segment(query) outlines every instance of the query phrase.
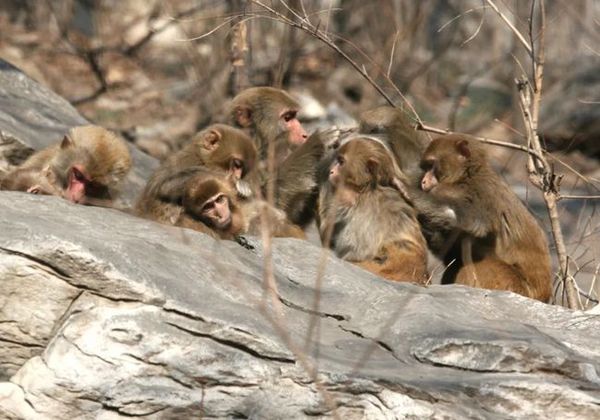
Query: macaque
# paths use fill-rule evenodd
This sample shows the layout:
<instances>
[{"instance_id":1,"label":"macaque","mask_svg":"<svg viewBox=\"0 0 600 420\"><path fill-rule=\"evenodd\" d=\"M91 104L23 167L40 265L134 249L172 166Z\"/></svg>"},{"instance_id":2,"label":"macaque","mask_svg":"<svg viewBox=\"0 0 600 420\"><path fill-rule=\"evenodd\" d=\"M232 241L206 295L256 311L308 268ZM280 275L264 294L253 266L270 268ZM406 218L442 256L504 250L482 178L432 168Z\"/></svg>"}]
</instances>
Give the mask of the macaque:
<instances>
[{"instance_id":1,"label":"macaque","mask_svg":"<svg viewBox=\"0 0 600 420\"><path fill-rule=\"evenodd\" d=\"M551 267L547 240L542 229L534 218L510 188L491 167L480 144L463 135L447 135L436 139L425 150L421 163L424 174L421 181L421 188L437 202L451 210L455 216L455 242L459 257L444 274L443 283L454 282L480 288L508 290L542 301L548 301L551 295Z\"/></svg>"},{"instance_id":2,"label":"macaque","mask_svg":"<svg viewBox=\"0 0 600 420\"><path fill-rule=\"evenodd\" d=\"M271 236L280 237L292 237L304 239L305 235L300 228L290 223L283 212L269 205L264 200L252 199L240 200L236 191L232 186L229 180L218 173L213 173L205 171L199 171L187 181L182 202L182 210L179 215L174 221L175 225L201 231L223 239L233 239L242 234L260 235L265 227L263 221L268 224Z\"/></svg>"},{"instance_id":3,"label":"macaque","mask_svg":"<svg viewBox=\"0 0 600 420\"><path fill-rule=\"evenodd\" d=\"M52 145L34 154L18 167L4 176L1 189L6 189L61 196L75 203L109 205L112 201L116 188L131 168L131 158L126 144L114 134L99 126L88 125L72 128L59 144Z\"/></svg>"},{"instance_id":4,"label":"macaque","mask_svg":"<svg viewBox=\"0 0 600 420\"><path fill-rule=\"evenodd\" d=\"M261 162L266 160L268 146L271 142L275 142L276 162L280 162L296 147L306 142L308 136L297 117L300 105L285 91L270 87L256 87L246 89L237 95L232 101L230 111L230 118L233 124L244 129L248 129L256 144Z\"/></svg>"},{"instance_id":5,"label":"macaque","mask_svg":"<svg viewBox=\"0 0 600 420\"><path fill-rule=\"evenodd\" d=\"M214 124L199 133L183 148L169 157L156 171L151 177L136 204L135 209L137 214L159 222L172 223L173 218L180 213L186 181L200 170L206 170L221 171L236 188L241 195L248 196L252 194L250 186L243 180L254 168L256 157L256 149L250 138L239 129L220 124Z\"/></svg>"},{"instance_id":6,"label":"macaque","mask_svg":"<svg viewBox=\"0 0 600 420\"><path fill-rule=\"evenodd\" d=\"M340 131L336 129L312 133L307 141L295 150L285 159L276 172L275 181L275 202L277 207L284 210L291 222L304 228L314 220L318 199L320 182L327 177L322 174L328 170L330 157L339 145Z\"/></svg>"},{"instance_id":7,"label":"macaque","mask_svg":"<svg viewBox=\"0 0 600 420\"><path fill-rule=\"evenodd\" d=\"M411 281L424 284L428 281L426 245L413 208L409 203L404 183L405 179L386 144L375 137L356 135L343 140L329 169L328 180L322 185L319 196L319 206L317 221L323 244L333 249L337 256L387 279L398 281Z\"/></svg>"},{"instance_id":8,"label":"macaque","mask_svg":"<svg viewBox=\"0 0 600 420\"><path fill-rule=\"evenodd\" d=\"M442 259L457 255L457 250L454 233L455 217L453 211L446 206L434 200L420 189L420 183L423 173L419 165L421 157L429 141L425 136L412 127L407 111L388 106L382 106L365 112L360 115L359 132L365 134L379 138L388 145L400 169L408 178L407 187L413 204L417 212L417 218L421 226L423 234L432 253Z\"/></svg>"}]
</instances>

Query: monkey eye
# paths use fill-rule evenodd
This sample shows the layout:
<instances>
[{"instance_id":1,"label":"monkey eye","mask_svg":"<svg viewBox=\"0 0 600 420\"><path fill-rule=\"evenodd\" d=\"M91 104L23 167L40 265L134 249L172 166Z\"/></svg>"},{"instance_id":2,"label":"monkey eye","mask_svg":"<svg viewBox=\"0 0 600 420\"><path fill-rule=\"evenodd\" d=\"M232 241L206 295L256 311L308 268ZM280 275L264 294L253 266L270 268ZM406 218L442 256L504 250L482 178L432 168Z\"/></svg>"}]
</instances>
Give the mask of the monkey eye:
<instances>
[{"instance_id":1,"label":"monkey eye","mask_svg":"<svg viewBox=\"0 0 600 420\"><path fill-rule=\"evenodd\" d=\"M212 203L224 204L225 200L226 202L226 197L225 195L221 195L217 197L217 199ZM214 207L214 204L213 205Z\"/></svg>"},{"instance_id":2,"label":"monkey eye","mask_svg":"<svg viewBox=\"0 0 600 420\"><path fill-rule=\"evenodd\" d=\"M215 206L215 201L210 201L203 206L202 211L202 212L206 212L212 210Z\"/></svg>"},{"instance_id":3,"label":"monkey eye","mask_svg":"<svg viewBox=\"0 0 600 420\"><path fill-rule=\"evenodd\" d=\"M286 111L282 116L285 122L289 122L291 120L295 119L297 114L297 111Z\"/></svg>"},{"instance_id":4,"label":"monkey eye","mask_svg":"<svg viewBox=\"0 0 600 420\"><path fill-rule=\"evenodd\" d=\"M238 159L232 159L231 165L233 169L242 169L244 168L244 164L242 160Z\"/></svg>"},{"instance_id":5,"label":"monkey eye","mask_svg":"<svg viewBox=\"0 0 600 420\"><path fill-rule=\"evenodd\" d=\"M80 172L77 168L73 167L72 170L73 177L78 181L81 182L86 182L87 180L86 178L81 171Z\"/></svg>"},{"instance_id":6,"label":"monkey eye","mask_svg":"<svg viewBox=\"0 0 600 420\"><path fill-rule=\"evenodd\" d=\"M343 156L339 155L338 155L336 159L337 163L341 166L343 166L345 162L345 158Z\"/></svg>"},{"instance_id":7,"label":"monkey eye","mask_svg":"<svg viewBox=\"0 0 600 420\"><path fill-rule=\"evenodd\" d=\"M425 171L427 171L431 169L434 165L434 162L436 161L430 160L423 160L420 164L420 168Z\"/></svg>"}]
</instances>

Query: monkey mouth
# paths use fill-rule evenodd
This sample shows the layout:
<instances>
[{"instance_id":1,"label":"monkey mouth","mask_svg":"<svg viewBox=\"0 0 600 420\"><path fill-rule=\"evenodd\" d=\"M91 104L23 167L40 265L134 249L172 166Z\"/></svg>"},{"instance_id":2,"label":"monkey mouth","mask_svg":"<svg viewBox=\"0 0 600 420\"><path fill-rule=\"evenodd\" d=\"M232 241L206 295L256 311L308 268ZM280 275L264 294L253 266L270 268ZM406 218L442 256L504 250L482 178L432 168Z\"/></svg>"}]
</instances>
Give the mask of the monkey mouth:
<instances>
[{"instance_id":1,"label":"monkey mouth","mask_svg":"<svg viewBox=\"0 0 600 420\"><path fill-rule=\"evenodd\" d=\"M220 219L218 222L218 224L217 228L221 230L226 230L231 226L232 222L232 218L233 217L229 216L228 217L224 219Z\"/></svg>"}]
</instances>

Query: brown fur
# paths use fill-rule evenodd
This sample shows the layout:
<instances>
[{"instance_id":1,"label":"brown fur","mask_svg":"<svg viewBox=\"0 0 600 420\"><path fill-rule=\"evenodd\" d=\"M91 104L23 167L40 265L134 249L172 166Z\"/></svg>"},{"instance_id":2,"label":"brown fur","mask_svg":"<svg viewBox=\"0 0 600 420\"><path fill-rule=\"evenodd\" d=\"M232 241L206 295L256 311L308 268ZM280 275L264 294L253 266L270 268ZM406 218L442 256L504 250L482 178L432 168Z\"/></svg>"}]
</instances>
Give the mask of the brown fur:
<instances>
[{"instance_id":1,"label":"brown fur","mask_svg":"<svg viewBox=\"0 0 600 420\"><path fill-rule=\"evenodd\" d=\"M276 176L275 186L277 207L285 211L290 221L300 226L304 227L314 220L319 192L319 187L324 171L328 171L329 161L328 157L331 149L330 143L335 133L334 131L313 133L304 144L291 153L279 167Z\"/></svg>"},{"instance_id":2,"label":"brown fur","mask_svg":"<svg viewBox=\"0 0 600 420\"><path fill-rule=\"evenodd\" d=\"M431 251L440 258L456 254L452 233L455 221L447 207L437 202L420 190L419 185L423 172L419 165L421 157L429 141L425 136L412 127L412 123L406 111L388 106L383 106L363 112L360 116L359 132L377 137L386 142L395 158L402 172L406 174L409 194L417 212L417 217L422 229L423 234Z\"/></svg>"},{"instance_id":3,"label":"brown fur","mask_svg":"<svg viewBox=\"0 0 600 420\"><path fill-rule=\"evenodd\" d=\"M363 112L360 116L359 125L359 132L364 134L381 136L383 140L387 141L393 154L394 155L401 170L412 180L417 181L420 177L419 163L421 156L427 145L428 141L425 137L411 126L411 122L406 111L389 106L383 106Z\"/></svg>"},{"instance_id":4,"label":"brown fur","mask_svg":"<svg viewBox=\"0 0 600 420\"><path fill-rule=\"evenodd\" d=\"M232 159L238 159L244 162L243 179L254 169L256 157L256 150L250 138L240 130L221 124L214 124L197 134L189 143L176 153L167 158L151 177L136 203L135 210L138 215L157 221L171 224L173 219L177 217L182 210L181 204L187 181L199 171L207 170L220 171L226 176L231 176L231 169Z\"/></svg>"},{"instance_id":5,"label":"brown fur","mask_svg":"<svg viewBox=\"0 0 600 420\"><path fill-rule=\"evenodd\" d=\"M289 222L283 212L271 206L264 201L255 199L251 200L239 200L235 191L227 180L217 173L200 172L188 181L183 201L183 210L174 224L178 226L190 228L205 232L207 228L215 235L223 239L232 239L241 234L261 235L263 227L263 216L268 224L272 237L293 237L305 240L304 232L298 227ZM208 221L203 219L202 210L207 200L221 192L227 197L232 217L231 226L225 230L215 229Z\"/></svg>"},{"instance_id":6,"label":"brown fur","mask_svg":"<svg viewBox=\"0 0 600 420\"><path fill-rule=\"evenodd\" d=\"M128 173L131 167L131 158L126 144L113 133L99 126L88 125L72 128L61 142L35 153L16 169L5 176L7 182L3 184L3 189L12 188L25 191L35 185L27 185L27 180L41 184L45 192L60 196L67 188L69 172L74 165L78 165L84 168L87 175L95 187L93 191L87 193L90 199L97 199L108 201L112 199L118 185ZM52 187L44 189L44 185Z\"/></svg>"},{"instance_id":7,"label":"brown fur","mask_svg":"<svg viewBox=\"0 0 600 420\"><path fill-rule=\"evenodd\" d=\"M434 140L423 154L422 165L427 171L423 178L423 184L434 175L437 183L428 193L456 213L457 244L461 244L460 257L453 270L444 275L445 280L484 288L509 290L546 302L551 296L551 269L548 245L544 232L534 218L510 188L491 167L480 144L461 135L447 135Z\"/></svg>"},{"instance_id":8,"label":"brown fur","mask_svg":"<svg viewBox=\"0 0 600 420\"><path fill-rule=\"evenodd\" d=\"M36 169L19 168L11 172L10 176L3 176L0 180L0 190L28 192L43 195L51 195L62 196L62 191L50 183L46 170L41 172Z\"/></svg>"},{"instance_id":9,"label":"brown fur","mask_svg":"<svg viewBox=\"0 0 600 420\"><path fill-rule=\"evenodd\" d=\"M243 90L233 99L229 110L231 123L239 127L248 129L255 142L261 161L267 157L267 149L269 142L276 141L277 155L285 155L289 148L287 131L279 122L281 112L285 110L299 111L299 104L285 91L270 87L254 87Z\"/></svg>"},{"instance_id":10,"label":"brown fur","mask_svg":"<svg viewBox=\"0 0 600 420\"><path fill-rule=\"evenodd\" d=\"M332 178L338 164L334 163L330 172L330 179L321 188L319 198L319 207L317 221L323 242L327 244L329 235L331 239L328 244L340 258L350 261L376 274L391 280L425 283L428 277L426 264L427 256L424 238L421 233L414 209L407 201L400 185L403 175L393 160L393 156L380 143L359 137L342 145L336 154L336 161L344 163L339 167L339 176L336 181Z\"/></svg>"}]
</instances>

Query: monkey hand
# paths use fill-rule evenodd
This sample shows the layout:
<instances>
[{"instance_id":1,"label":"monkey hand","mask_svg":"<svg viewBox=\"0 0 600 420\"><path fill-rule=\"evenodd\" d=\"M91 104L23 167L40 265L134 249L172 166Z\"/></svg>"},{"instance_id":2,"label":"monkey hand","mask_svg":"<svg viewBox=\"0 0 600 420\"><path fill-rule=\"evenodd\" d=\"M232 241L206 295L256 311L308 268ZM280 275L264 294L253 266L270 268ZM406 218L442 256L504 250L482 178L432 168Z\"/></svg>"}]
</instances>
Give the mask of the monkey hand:
<instances>
[{"instance_id":1,"label":"monkey hand","mask_svg":"<svg viewBox=\"0 0 600 420\"><path fill-rule=\"evenodd\" d=\"M239 197L243 199L245 199L250 198L253 194L253 192L248 182L243 180L237 180L235 183L235 187Z\"/></svg>"}]
</instances>

